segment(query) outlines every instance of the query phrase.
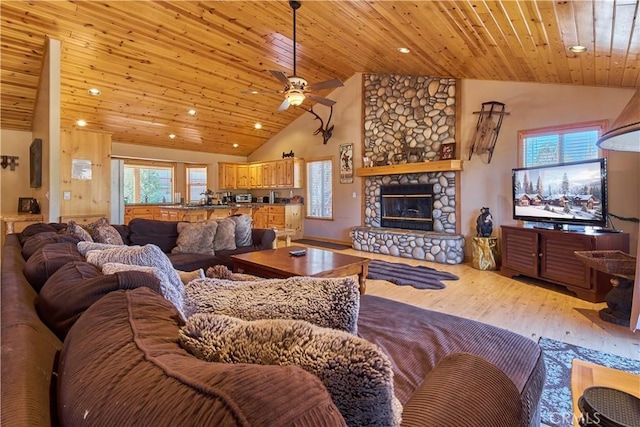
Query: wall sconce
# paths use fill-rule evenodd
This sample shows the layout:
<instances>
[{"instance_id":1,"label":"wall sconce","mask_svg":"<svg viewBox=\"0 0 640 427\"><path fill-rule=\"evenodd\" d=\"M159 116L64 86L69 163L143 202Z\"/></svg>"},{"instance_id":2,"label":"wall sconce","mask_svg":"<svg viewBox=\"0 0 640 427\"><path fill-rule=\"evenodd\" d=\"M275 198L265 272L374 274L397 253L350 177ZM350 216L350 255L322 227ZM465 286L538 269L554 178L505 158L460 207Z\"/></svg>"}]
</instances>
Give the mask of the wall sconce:
<instances>
[{"instance_id":1,"label":"wall sconce","mask_svg":"<svg viewBox=\"0 0 640 427\"><path fill-rule=\"evenodd\" d=\"M479 114L478 120L471 144L469 155L469 161L473 153L480 154L488 153L488 163L490 163L494 149L504 116L510 114L505 111L505 104L494 101L482 103L481 111L477 112L473 112L473 114Z\"/></svg>"},{"instance_id":2,"label":"wall sconce","mask_svg":"<svg viewBox=\"0 0 640 427\"><path fill-rule=\"evenodd\" d=\"M2 155L1 158L0 164L4 170L8 166L9 166L11 171L15 171L15 167L19 165L17 161L19 158L19 156L14 156Z\"/></svg>"}]
</instances>

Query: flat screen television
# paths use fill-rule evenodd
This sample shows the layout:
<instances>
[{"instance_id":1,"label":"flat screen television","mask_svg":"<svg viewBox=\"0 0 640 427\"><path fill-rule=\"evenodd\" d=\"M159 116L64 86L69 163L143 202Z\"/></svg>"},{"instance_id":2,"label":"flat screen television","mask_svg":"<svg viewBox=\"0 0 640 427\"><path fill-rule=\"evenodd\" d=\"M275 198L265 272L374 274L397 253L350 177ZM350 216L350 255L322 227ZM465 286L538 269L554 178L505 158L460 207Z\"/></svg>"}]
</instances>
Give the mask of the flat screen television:
<instances>
[{"instance_id":1,"label":"flat screen television","mask_svg":"<svg viewBox=\"0 0 640 427\"><path fill-rule=\"evenodd\" d=\"M607 227L607 182L606 159L601 158L591 160L536 167L512 169L513 189L513 218L517 220L552 224L554 228L561 229L566 224L582 226Z\"/></svg>"}]
</instances>

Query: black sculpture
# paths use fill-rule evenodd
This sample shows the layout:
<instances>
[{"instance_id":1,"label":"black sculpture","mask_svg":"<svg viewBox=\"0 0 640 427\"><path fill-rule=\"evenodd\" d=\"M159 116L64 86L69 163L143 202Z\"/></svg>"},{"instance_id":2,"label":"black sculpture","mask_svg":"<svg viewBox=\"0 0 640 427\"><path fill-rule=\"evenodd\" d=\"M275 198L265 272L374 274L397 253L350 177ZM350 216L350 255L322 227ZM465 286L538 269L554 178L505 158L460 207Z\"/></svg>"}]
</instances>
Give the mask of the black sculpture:
<instances>
[{"instance_id":1,"label":"black sculpture","mask_svg":"<svg viewBox=\"0 0 640 427\"><path fill-rule=\"evenodd\" d=\"M481 213L477 219L477 237L490 237L492 233L493 227L492 220L492 216L490 212L488 207L481 207Z\"/></svg>"}]
</instances>

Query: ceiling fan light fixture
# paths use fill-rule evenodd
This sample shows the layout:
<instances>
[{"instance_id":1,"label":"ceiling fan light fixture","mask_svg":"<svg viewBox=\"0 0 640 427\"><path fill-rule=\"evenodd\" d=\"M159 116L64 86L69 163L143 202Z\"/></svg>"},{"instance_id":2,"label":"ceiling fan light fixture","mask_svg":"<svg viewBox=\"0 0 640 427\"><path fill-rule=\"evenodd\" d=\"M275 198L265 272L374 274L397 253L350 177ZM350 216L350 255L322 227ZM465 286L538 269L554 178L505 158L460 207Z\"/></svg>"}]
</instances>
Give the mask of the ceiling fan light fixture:
<instances>
[{"instance_id":1,"label":"ceiling fan light fixture","mask_svg":"<svg viewBox=\"0 0 640 427\"><path fill-rule=\"evenodd\" d=\"M291 106L298 106L302 104L302 103L305 99L305 96L303 92L298 90L291 90L287 93L286 98Z\"/></svg>"}]
</instances>

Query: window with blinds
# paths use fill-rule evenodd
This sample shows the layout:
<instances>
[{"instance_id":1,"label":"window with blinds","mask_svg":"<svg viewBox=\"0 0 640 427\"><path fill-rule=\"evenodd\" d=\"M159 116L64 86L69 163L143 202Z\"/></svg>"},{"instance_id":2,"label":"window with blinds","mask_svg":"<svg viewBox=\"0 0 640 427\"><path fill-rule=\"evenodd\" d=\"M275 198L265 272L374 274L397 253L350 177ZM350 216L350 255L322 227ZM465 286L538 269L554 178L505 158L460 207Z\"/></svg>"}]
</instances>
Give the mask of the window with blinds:
<instances>
[{"instance_id":1,"label":"window with blinds","mask_svg":"<svg viewBox=\"0 0 640 427\"><path fill-rule=\"evenodd\" d=\"M203 196L202 193L205 193L207 189L207 167L203 166L185 165L186 181L186 200L197 203Z\"/></svg>"},{"instance_id":2,"label":"window with blinds","mask_svg":"<svg viewBox=\"0 0 640 427\"><path fill-rule=\"evenodd\" d=\"M306 164L307 171L306 176L307 185L306 202L306 217L314 219L332 219L333 207L333 158L318 159L308 160Z\"/></svg>"},{"instance_id":3,"label":"window with blinds","mask_svg":"<svg viewBox=\"0 0 640 427\"><path fill-rule=\"evenodd\" d=\"M519 132L519 167L531 167L595 159L602 156L596 144L598 139L605 129L605 122L590 122L563 126L528 130Z\"/></svg>"}]
</instances>

